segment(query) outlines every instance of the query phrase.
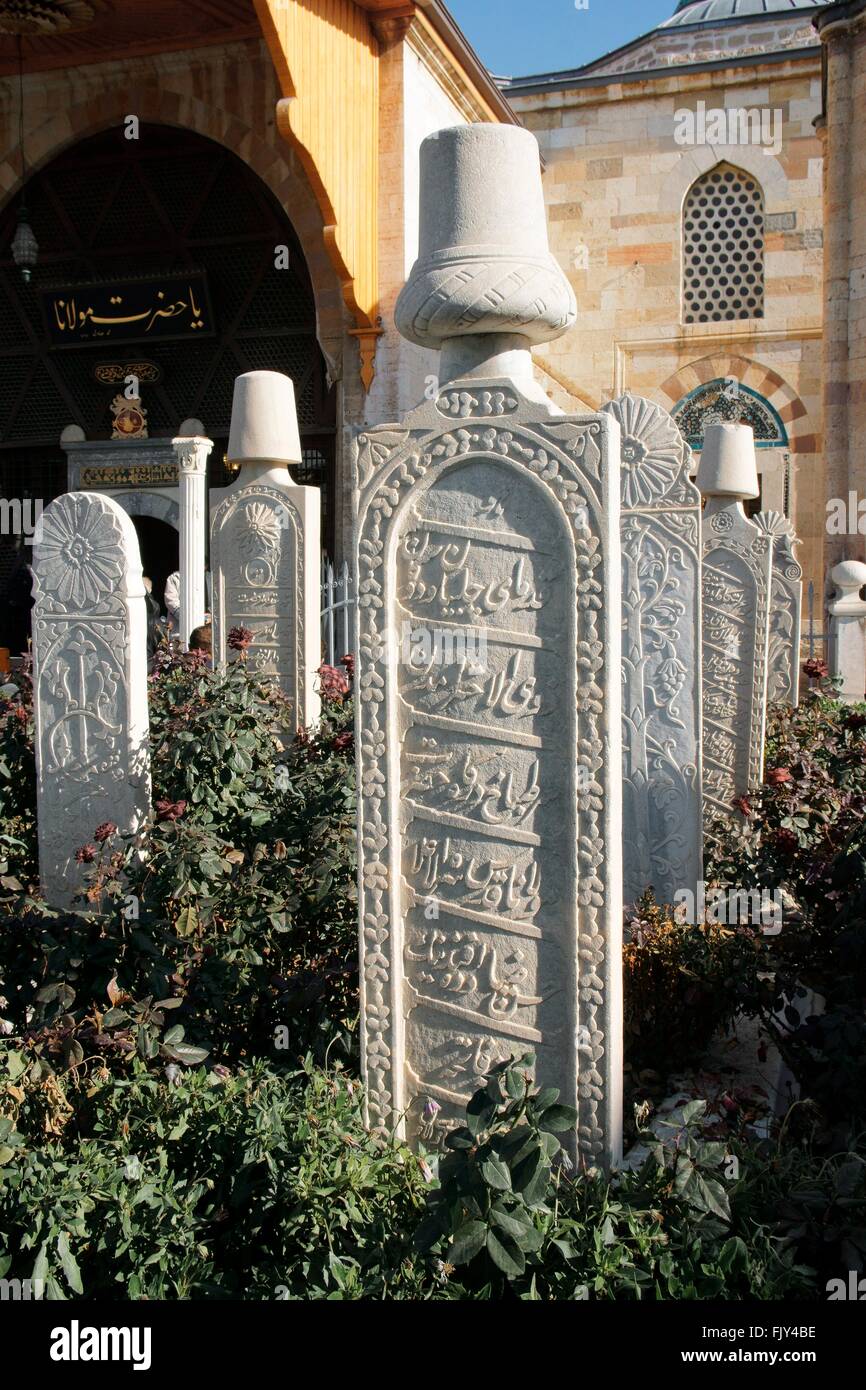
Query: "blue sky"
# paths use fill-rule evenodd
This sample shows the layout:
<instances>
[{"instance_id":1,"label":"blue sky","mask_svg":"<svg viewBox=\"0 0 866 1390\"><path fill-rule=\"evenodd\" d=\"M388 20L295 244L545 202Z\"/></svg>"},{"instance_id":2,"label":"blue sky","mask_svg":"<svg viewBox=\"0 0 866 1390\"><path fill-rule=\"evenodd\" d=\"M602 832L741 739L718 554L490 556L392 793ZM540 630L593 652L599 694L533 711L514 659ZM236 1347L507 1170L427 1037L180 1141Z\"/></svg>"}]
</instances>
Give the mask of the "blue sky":
<instances>
[{"instance_id":1,"label":"blue sky","mask_svg":"<svg viewBox=\"0 0 866 1390\"><path fill-rule=\"evenodd\" d=\"M451 12L481 58L494 74L502 76L521 76L543 71L566 69L580 66L650 30L675 11L677 0L588 0L588 8L578 9L574 0L445 0Z\"/></svg>"}]
</instances>

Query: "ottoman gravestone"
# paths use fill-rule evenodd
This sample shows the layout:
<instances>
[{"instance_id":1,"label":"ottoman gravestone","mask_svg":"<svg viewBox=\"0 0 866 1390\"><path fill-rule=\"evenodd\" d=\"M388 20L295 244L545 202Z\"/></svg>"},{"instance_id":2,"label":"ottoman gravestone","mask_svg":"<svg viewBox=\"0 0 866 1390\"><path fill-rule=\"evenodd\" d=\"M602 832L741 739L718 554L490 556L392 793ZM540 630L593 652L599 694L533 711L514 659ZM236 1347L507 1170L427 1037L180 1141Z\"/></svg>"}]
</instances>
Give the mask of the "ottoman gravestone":
<instances>
[{"instance_id":1,"label":"ottoman gravestone","mask_svg":"<svg viewBox=\"0 0 866 1390\"><path fill-rule=\"evenodd\" d=\"M705 818L732 815L732 800L762 780L766 715L770 609L773 554L771 536L746 516L742 502L759 495L753 432L746 424L720 423L707 425L696 483L707 500L703 515L703 629L702 652L703 680L703 770Z\"/></svg>"},{"instance_id":2,"label":"ottoman gravestone","mask_svg":"<svg viewBox=\"0 0 866 1390\"><path fill-rule=\"evenodd\" d=\"M604 407L621 425L621 534L623 629L623 877L626 902L634 902L651 884L658 902L672 902L678 889L694 891L702 879L701 750L701 616L700 495L689 476L691 452L672 417L660 405L627 393Z\"/></svg>"},{"instance_id":3,"label":"ottoman gravestone","mask_svg":"<svg viewBox=\"0 0 866 1390\"><path fill-rule=\"evenodd\" d=\"M794 546L799 543L791 522L777 511L759 512L753 519L758 528L772 539L772 581L771 585L767 696L769 702L784 702L796 707L799 700L800 650L802 607L802 569L794 555Z\"/></svg>"},{"instance_id":4,"label":"ottoman gravestone","mask_svg":"<svg viewBox=\"0 0 866 1390\"><path fill-rule=\"evenodd\" d=\"M610 417L559 414L533 379L530 345L559 336L576 319L572 292L548 250L537 145L532 134L514 127L475 125L440 131L423 143L420 256L397 304L397 327L411 341L441 350L438 390L400 423L364 431L355 443L356 557L359 615L356 728L359 776L359 864L363 1063L370 1122L440 1143L489 1067L514 1055L534 1054L536 1077L578 1110L578 1126L566 1139L573 1155L591 1163L615 1161L621 1145L621 773L618 431Z\"/></svg>"},{"instance_id":5,"label":"ottoman gravestone","mask_svg":"<svg viewBox=\"0 0 866 1390\"><path fill-rule=\"evenodd\" d=\"M52 502L42 514L34 543L33 671L40 876L44 896L54 907L70 906L82 886L83 871L74 858L76 848L91 840L97 827L111 823L123 834L136 834L148 816L150 799L145 596L138 542L132 521L117 503L102 494L69 492Z\"/></svg>"},{"instance_id":6,"label":"ottoman gravestone","mask_svg":"<svg viewBox=\"0 0 866 1390\"><path fill-rule=\"evenodd\" d=\"M242 465L237 481L216 495L211 532L211 558L214 618L214 660L218 665L234 658L227 641L232 628L246 628L252 635L246 658L251 670L278 683L292 705L292 723L297 727L313 724L319 716L320 702L316 689L316 672L321 663L320 612L320 495L317 488L295 485L287 467L302 460L293 385L289 378L277 372L257 371L238 376L235 383L228 460Z\"/></svg>"}]
</instances>

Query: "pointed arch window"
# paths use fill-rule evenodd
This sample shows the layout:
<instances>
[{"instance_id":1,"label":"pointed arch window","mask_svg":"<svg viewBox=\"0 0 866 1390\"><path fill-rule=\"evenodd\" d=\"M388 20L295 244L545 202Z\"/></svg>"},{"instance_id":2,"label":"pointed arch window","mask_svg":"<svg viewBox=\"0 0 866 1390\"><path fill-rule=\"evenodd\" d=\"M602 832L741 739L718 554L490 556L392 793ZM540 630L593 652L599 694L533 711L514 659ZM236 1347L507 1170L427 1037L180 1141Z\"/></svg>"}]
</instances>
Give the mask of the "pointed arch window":
<instances>
[{"instance_id":1,"label":"pointed arch window","mask_svg":"<svg viewBox=\"0 0 866 1390\"><path fill-rule=\"evenodd\" d=\"M749 174L724 162L703 175L692 185L685 199L683 215L683 311L685 323L705 323L760 318L764 317L764 240L765 218L763 192L757 181Z\"/></svg>"}]
</instances>

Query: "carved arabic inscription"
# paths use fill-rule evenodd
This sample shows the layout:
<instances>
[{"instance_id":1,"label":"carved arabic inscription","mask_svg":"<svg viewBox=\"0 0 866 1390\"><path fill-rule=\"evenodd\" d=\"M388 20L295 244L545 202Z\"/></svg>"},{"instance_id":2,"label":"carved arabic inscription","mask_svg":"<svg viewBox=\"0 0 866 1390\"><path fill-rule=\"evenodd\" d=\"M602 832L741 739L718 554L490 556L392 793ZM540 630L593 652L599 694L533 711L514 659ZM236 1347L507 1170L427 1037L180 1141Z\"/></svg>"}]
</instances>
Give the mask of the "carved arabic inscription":
<instances>
[{"instance_id":1,"label":"carved arabic inscription","mask_svg":"<svg viewBox=\"0 0 866 1390\"><path fill-rule=\"evenodd\" d=\"M539 488L494 460L478 459L442 475L405 515L396 552L396 610L400 631L398 672L404 969L410 1129L417 1133L429 1098L441 1106L443 1124L456 1116L489 1066L517 1052L536 1052L538 1074L555 1085L569 1050L568 976L576 887L567 808L576 770L573 673L568 668L569 595L575 593L565 529Z\"/></svg>"},{"instance_id":2,"label":"carved arabic inscription","mask_svg":"<svg viewBox=\"0 0 866 1390\"><path fill-rule=\"evenodd\" d=\"M744 514L740 503L724 504L712 497L707 504L703 568L703 717L704 799L709 815L731 815L731 800L761 780L763 769L769 623L771 542Z\"/></svg>"}]
</instances>

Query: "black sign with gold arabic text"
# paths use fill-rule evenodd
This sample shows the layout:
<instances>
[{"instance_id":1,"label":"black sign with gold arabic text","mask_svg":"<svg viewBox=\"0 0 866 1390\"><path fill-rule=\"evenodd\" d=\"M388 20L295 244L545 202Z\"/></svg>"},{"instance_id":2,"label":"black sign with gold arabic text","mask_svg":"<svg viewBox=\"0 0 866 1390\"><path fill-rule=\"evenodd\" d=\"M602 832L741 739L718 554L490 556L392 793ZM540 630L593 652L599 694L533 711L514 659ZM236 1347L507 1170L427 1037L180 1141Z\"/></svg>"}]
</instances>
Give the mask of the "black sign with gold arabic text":
<instances>
[{"instance_id":1,"label":"black sign with gold arabic text","mask_svg":"<svg viewBox=\"0 0 866 1390\"><path fill-rule=\"evenodd\" d=\"M52 348L60 348L103 343L196 338L213 335L214 327L205 274L202 270L120 282L99 282L43 291L42 298Z\"/></svg>"}]
</instances>

